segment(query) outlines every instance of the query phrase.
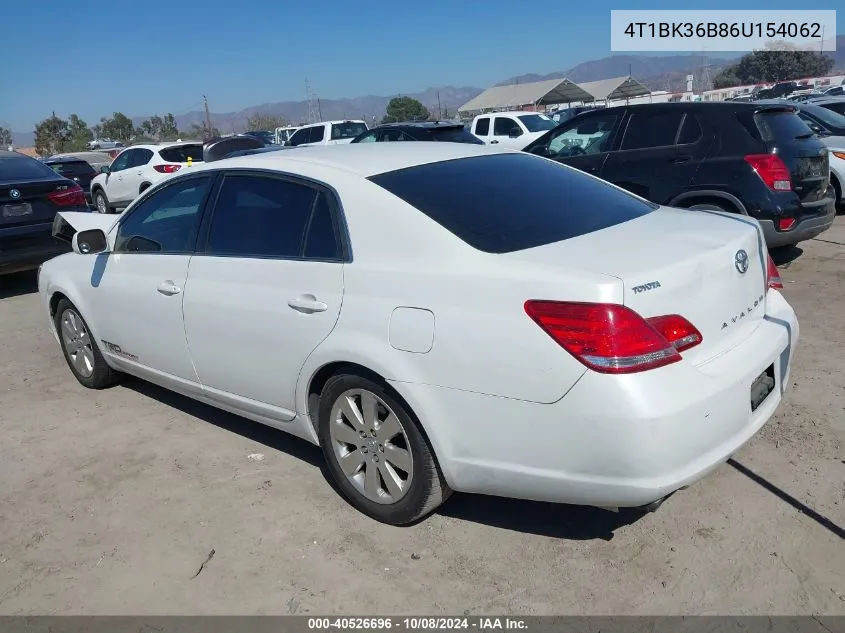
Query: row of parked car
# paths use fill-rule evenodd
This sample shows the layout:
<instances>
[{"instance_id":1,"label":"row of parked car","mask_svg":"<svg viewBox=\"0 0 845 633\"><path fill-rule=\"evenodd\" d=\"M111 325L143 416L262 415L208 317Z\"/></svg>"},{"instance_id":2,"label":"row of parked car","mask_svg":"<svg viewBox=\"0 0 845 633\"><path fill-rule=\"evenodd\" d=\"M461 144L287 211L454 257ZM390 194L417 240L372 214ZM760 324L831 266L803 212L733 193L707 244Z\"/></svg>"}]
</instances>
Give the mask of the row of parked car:
<instances>
[{"instance_id":1,"label":"row of parked car","mask_svg":"<svg viewBox=\"0 0 845 633\"><path fill-rule=\"evenodd\" d=\"M769 248L794 244L819 235L831 225L845 184L845 98L795 103L779 100L751 102L645 104L580 110L557 124L550 116L535 112L502 112L478 115L468 126L452 121L391 123L370 128L361 120L326 121L295 128L282 146L256 132L225 144L226 152L243 154L327 145L407 141L436 141L492 145L542 156L589 173L658 204L707 211L724 211L749 216L761 223ZM119 212L155 183L204 161L210 144L196 141L178 141L51 157L39 162L7 151L0 172L0 204L2 208L0 270L36 266L40 256L57 246L48 235L55 209L77 205L102 213Z\"/></svg>"}]
</instances>

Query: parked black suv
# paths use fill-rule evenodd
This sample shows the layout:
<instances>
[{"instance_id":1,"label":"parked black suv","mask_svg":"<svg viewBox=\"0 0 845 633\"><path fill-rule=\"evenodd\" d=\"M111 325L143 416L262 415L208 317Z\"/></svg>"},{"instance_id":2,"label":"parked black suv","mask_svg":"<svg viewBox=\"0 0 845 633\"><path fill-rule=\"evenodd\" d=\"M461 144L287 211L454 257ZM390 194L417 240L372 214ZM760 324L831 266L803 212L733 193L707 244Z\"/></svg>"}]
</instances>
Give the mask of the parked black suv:
<instances>
[{"instance_id":1,"label":"parked black suv","mask_svg":"<svg viewBox=\"0 0 845 633\"><path fill-rule=\"evenodd\" d=\"M51 257L69 251L69 247L53 237L52 228L57 211L87 211L83 192L79 184L61 176L41 162L19 153L0 150L0 274L16 272L35 268Z\"/></svg>"},{"instance_id":2,"label":"parked black suv","mask_svg":"<svg viewBox=\"0 0 845 633\"><path fill-rule=\"evenodd\" d=\"M43 159L43 163L48 166L60 175L73 181L79 184L82 189L88 204L92 204L90 186L91 182L100 172L85 161L79 158L72 156L60 156Z\"/></svg>"},{"instance_id":3,"label":"parked black suv","mask_svg":"<svg viewBox=\"0 0 845 633\"><path fill-rule=\"evenodd\" d=\"M582 114L548 132L526 147L524 151L544 156L595 175L661 205L700 209L721 210L749 215L761 223L769 247L789 245L815 237L830 227L835 217L834 194L830 181L828 150L797 115L793 104L766 104L729 102L715 103L697 102L622 106Z\"/></svg>"},{"instance_id":4,"label":"parked black suv","mask_svg":"<svg viewBox=\"0 0 845 633\"><path fill-rule=\"evenodd\" d=\"M453 142L475 144L484 144L482 140L471 133L460 123L437 121L426 121L422 122L406 122L383 124L363 132L351 141L352 143L375 142L410 141L432 141Z\"/></svg>"}]
</instances>

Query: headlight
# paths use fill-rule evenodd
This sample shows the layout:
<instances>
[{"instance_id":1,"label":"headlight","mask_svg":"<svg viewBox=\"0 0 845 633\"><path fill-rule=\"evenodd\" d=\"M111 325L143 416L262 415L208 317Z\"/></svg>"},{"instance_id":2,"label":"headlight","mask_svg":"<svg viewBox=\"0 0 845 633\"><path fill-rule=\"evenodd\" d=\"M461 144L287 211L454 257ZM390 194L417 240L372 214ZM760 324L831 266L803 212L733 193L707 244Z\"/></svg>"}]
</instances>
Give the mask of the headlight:
<instances>
[{"instance_id":1,"label":"headlight","mask_svg":"<svg viewBox=\"0 0 845 633\"><path fill-rule=\"evenodd\" d=\"M38 267L37 272L37 286L40 287L40 277L43 265L44 264L40 264Z\"/></svg>"}]
</instances>

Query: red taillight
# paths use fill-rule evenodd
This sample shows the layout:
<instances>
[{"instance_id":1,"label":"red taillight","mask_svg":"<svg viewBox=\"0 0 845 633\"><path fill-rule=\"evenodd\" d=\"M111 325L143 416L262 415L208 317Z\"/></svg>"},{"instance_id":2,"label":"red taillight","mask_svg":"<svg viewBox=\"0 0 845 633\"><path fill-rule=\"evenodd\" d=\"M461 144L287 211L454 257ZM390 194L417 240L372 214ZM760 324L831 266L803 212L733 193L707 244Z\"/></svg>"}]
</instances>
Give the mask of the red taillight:
<instances>
[{"instance_id":1,"label":"red taillight","mask_svg":"<svg viewBox=\"0 0 845 633\"><path fill-rule=\"evenodd\" d=\"M153 166L156 171L160 173L173 173L181 169L181 164L160 164Z\"/></svg>"},{"instance_id":2,"label":"red taillight","mask_svg":"<svg viewBox=\"0 0 845 633\"><path fill-rule=\"evenodd\" d=\"M86 204L84 193L80 185L75 185L64 189L60 189L48 194L48 198L52 203L58 207L85 206Z\"/></svg>"},{"instance_id":3,"label":"red taillight","mask_svg":"<svg viewBox=\"0 0 845 633\"><path fill-rule=\"evenodd\" d=\"M788 168L781 158L774 154L754 154L744 156L745 161L750 165L769 188L775 191L792 191L791 175Z\"/></svg>"},{"instance_id":4,"label":"red taillight","mask_svg":"<svg viewBox=\"0 0 845 633\"><path fill-rule=\"evenodd\" d=\"M771 256L767 255L768 260L767 263L767 288L782 289L783 287L783 283L776 265Z\"/></svg>"},{"instance_id":5,"label":"red taillight","mask_svg":"<svg viewBox=\"0 0 845 633\"><path fill-rule=\"evenodd\" d=\"M528 300L524 307L526 312L551 338L583 364L597 372L617 374L638 372L667 365L681 360L680 350L687 349L701 342L701 335L695 327L678 315L645 319L629 308L616 304L576 303Z\"/></svg>"},{"instance_id":6,"label":"red taillight","mask_svg":"<svg viewBox=\"0 0 845 633\"><path fill-rule=\"evenodd\" d=\"M787 231L793 228L797 221L795 218L780 218L778 221L778 229L782 231Z\"/></svg>"}]
</instances>

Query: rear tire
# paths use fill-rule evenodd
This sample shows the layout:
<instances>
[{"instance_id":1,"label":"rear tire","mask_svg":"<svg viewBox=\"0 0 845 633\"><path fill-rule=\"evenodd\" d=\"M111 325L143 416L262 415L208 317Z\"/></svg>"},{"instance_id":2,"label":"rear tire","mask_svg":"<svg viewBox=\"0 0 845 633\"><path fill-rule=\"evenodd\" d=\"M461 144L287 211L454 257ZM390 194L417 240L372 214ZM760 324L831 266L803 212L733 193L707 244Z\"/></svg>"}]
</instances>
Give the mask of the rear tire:
<instances>
[{"instance_id":1,"label":"rear tire","mask_svg":"<svg viewBox=\"0 0 845 633\"><path fill-rule=\"evenodd\" d=\"M432 451L409 410L384 384L353 374L340 374L328 379L320 397L318 435L329 473L337 487L346 499L361 512L383 523L399 526L410 524L432 512L452 494L439 469Z\"/></svg>"},{"instance_id":2,"label":"rear tire","mask_svg":"<svg viewBox=\"0 0 845 633\"><path fill-rule=\"evenodd\" d=\"M80 384L90 389L101 389L111 386L117 382L119 374L106 363L93 336L87 324L75 306L66 299L61 299L57 305L54 317L55 328L60 340L64 357L71 371Z\"/></svg>"}]
</instances>

